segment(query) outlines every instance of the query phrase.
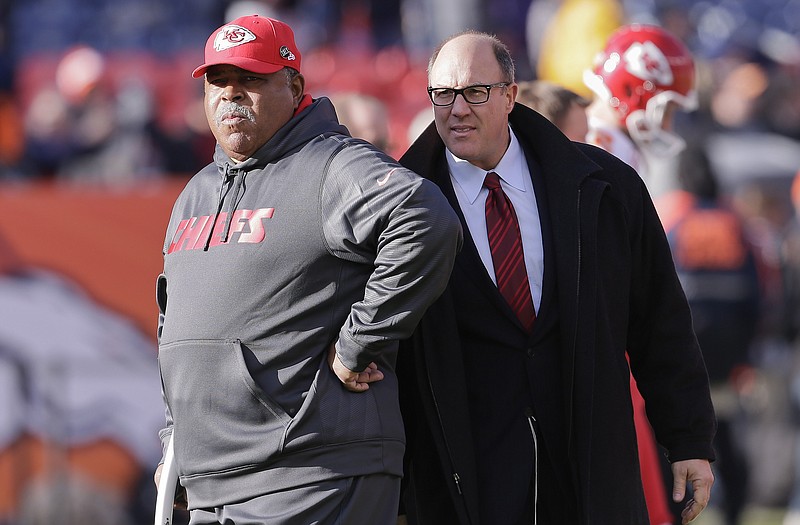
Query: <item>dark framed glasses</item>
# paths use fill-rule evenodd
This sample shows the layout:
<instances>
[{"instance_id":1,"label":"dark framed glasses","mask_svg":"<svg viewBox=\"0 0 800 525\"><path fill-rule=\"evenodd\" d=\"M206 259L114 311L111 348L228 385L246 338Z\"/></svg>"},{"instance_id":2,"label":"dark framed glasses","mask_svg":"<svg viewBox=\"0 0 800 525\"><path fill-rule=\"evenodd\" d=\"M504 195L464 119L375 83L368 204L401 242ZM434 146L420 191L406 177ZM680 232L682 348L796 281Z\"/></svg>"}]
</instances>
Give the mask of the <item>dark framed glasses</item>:
<instances>
[{"instance_id":1,"label":"dark framed glasses","mask_svg":"<svg viewBox=\"0 0 800 525\"><path fill-rule=\"evenodd\" d=\"M500 82L492 84L478 84L459 89L453 88L436 88L428 87L427 90L432 103L436 106L450 106L455 102L456 96L460 94L468 104L482 104L488 101L492 87L506 87L511 83L507 82Z\"/></svg>"}]
</instances>

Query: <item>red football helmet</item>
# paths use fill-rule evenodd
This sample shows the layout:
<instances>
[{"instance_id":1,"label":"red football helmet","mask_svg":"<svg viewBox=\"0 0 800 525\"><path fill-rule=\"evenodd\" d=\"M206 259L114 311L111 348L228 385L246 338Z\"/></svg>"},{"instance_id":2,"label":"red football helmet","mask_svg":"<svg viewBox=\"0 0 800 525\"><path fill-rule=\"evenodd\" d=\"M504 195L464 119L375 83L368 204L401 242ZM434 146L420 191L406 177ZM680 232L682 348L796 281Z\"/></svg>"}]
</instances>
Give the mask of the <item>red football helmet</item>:
<instances>
[{"instance_id":1,"label":"red football helmet","mask_svg":"<svg viewBox=\"0 0 800 525\"><path fill-rule=\"evenodd\" d=\"M584 73L584 82L596 95L606 102L616 115L620 124L639 146L662 156L669 156L682 150L686 144L679 136L664 128L667 111L671 102L687 112L697 108L697 96L695 90L695 65L691 54L683 43L667 31L657 26L632 24L620 28L609 37L605 49L596 56L593 69Z\"/></svg>"}]
</instances>

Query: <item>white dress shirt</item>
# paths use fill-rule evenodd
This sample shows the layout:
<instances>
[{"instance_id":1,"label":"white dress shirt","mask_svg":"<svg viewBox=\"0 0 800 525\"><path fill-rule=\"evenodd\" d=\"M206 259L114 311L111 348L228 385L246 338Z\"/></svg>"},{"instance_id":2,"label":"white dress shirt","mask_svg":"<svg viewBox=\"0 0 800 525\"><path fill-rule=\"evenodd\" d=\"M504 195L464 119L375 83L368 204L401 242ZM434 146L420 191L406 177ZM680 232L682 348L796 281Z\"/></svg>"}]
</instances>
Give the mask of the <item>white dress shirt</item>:
<instances>
[{"instance_id":1,"label":"white dress shirt","mask_svg":"<svg viewBox=\"0 0 800 525\"><path fill-rule=\"evenodd\" d=\"M509 127L511 139L508 149L493 171L499 175L501 187L513 204L519 223L528 278L535 309L539 311L541 301L544 266L541 226L531 175L523 152L516 137ZM489 190L482 186L487 172L454 155L446 149L446 156L451 180L468 228L483 263L489 275L496 284L496 280L486 226L485 203Z\"/></svg>"}]
</instances>

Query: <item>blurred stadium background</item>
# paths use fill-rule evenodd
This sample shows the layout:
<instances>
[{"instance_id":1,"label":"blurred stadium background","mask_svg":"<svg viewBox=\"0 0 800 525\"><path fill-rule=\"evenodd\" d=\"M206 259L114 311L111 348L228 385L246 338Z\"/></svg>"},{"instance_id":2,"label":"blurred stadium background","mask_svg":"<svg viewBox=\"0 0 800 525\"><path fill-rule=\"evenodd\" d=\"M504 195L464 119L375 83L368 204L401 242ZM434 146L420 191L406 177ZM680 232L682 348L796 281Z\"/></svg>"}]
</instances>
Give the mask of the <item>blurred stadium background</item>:
<instances>
[{"instance_id":1,"label":"blurred stadium background","mask_svg":"<svg viewBox=\"0 0 800 525\"><path fill-rule=\"evenodd\" d=\"M284 19L295 29L309 92L316 97L356 92L374 97L385 106L385 149L398 157L432 116L425 90L427 57L440 38L469 27L496 33L513 49L519 80L546 78L591 96L579 79L608 35L621 23L639 22L659 24L678 34L695 54L698 62L700 109L677 120L678 131L692 141L706 143L725 190L748 221L774 274L771 301L753 357L753 373L740 385L741 439L747 450L752 478L744 524L790 524L788 513L798 480L795 471L800 385L795 337L784 334L780 246L795 217L796 178L800 163L800 0L264 0L0 0L0 453L0 525L45 523L150 524L155 496L151 475L161 453L156 433L163 421L156 356L154 283L161 267L161 245L172 202L189 176L208 163L214 146L202 109L202 82L191 78L192 68L201 63L204 43L213 29L242 14L258 13ZM702 517L703 524L723 523L713 508Z\"/></svg>"}]
</instances>

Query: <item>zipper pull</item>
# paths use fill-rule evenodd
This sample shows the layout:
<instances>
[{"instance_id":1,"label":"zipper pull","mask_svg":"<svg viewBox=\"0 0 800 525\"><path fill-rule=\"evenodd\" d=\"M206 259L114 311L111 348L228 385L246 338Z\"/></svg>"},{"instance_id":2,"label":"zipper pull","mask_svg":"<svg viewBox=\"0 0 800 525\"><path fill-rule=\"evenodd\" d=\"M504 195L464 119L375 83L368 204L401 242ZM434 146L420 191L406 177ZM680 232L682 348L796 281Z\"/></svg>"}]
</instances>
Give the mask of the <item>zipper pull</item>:
<instances>
[{"instance_id":1,"label":"zipper pull","mask_svg":"<svg viewBox=\"0 0 800 525\"><path fill-rule=\"evenodd\" d=\"M453 476L454 481L459 495L463 495L460 485L460 477L458 473L454 473Z\"/></svg>"},{"instance_id":2,"label":"zipper pull","mask_svg":"<svg viewBox=\"0 0 800 525\"><path fill-rule=\"evenodd\" d=\"M525 407L524 412L525 417L532 420L536 423L536 419L532 408L530 407Z\"/></svg>"}]
</instances>

